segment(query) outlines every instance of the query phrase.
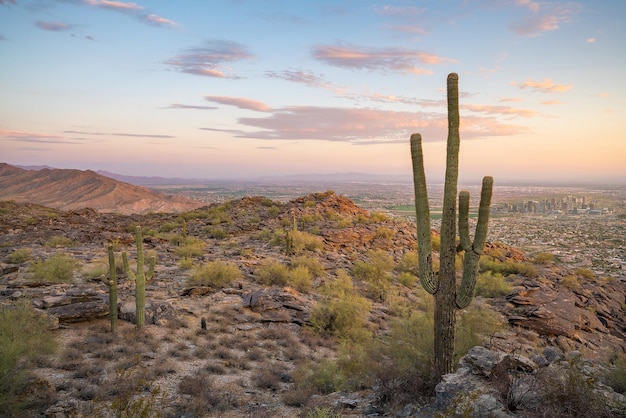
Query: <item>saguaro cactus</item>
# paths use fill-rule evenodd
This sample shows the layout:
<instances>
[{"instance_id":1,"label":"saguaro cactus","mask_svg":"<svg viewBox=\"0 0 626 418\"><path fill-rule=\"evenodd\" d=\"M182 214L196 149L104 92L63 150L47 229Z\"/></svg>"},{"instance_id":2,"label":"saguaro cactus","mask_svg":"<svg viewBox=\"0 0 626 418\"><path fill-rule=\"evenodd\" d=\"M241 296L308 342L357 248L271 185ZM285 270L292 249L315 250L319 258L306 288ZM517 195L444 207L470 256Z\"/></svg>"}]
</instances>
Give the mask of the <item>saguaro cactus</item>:
<instances>
[{"instance_id":1,"label":"saguaro cactus","mask_svg":"<svg viewBox=\"0 0 626 418\"><path fill-rule=\"evenodd\" d=\"M412 134L411 139L411 148L416 206L418 248L418 263L421 285L435 297L434 352L434 364L433 377L434 383L439 382L442 376L453 371L456 310L466 308L472 300L478 271L478 261L485 245L493 182L491 177L483 177L478 221L473 244L469 235L469 192L463 190L459 194L459 227L460 245L456 240L456 209L458 174L458 158L460 141L459 130L458 87L458 74L450 73L447 79L448 123L447 155L442 218L441 224L440 263L439 272L433 272L431 242L431 229L422 146L421 134ZM463 274L460 286L457 292L455 257L457 252L464 251Z\"/></svg>"},{"instance_id":2,"label":"saguaro cactus","mask_svg":"<svg viewBox=\"0 0 626 418\"><path fill-rule=\"evenodd\" d=\"M152 279L154 275L155 261L154 257L151 257L149 263L149 270L147 274L144 271L143 237L142 236L141 228L139 225L136 229L135 238L137 250L137 269L136 273L133 273L129 266L128 258L126 252L122 253L123 259L124 269L129 279L135 282L136 324L138 329L144 325L145 319L145 286L146 282Z\"/></svg>"},{"instance_id":3,"label":"saguaro cactus","mask_svg":"<svg viewBox=\"0 0 626 418\"><path fill-rule=\"evenodd\" d=\"M116 330L118 317L117 296L117 275L116 271L115 258L113 250L113 246L109 244L107 247L109 264L109 273L108 277L101 280L108 286L109 292L109 314L111 329L112 333Z\"/></svg>"}]
</instances>

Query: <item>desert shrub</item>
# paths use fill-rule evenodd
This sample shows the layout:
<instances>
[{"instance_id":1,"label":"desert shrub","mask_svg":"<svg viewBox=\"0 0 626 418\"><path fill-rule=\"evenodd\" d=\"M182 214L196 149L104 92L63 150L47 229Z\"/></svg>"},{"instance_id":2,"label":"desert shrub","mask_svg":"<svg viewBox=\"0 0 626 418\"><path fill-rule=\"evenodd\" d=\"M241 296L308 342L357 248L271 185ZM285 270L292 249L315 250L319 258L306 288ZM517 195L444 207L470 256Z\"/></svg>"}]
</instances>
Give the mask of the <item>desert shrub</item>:
<instances>
[{"instance_id":1,"label":"desert shrub","mask_svg":"<svg viewBox=\"0 0 626 418\"><path fill-rule=\"evenodd\" d=\"M311 409L306 412L305 418L341 418L342 415L327 407L316 407Z\"/></svg>"},{"instance_id":2,"label":"desert shrub","mask_svg":"<svg viewBox=\"0 0 626 418\"><path fill-rule=\"evenodd\" d=\"M533 262L539 264L546 264L554 261L554 254L545 252L541 252L536 254L533 258Z\"/></svg>"},{"instance_id":3,"label":"desert shrub","mask_svg":"<svg viewBox=\"0 0 626 418\"><path fill-rule=\"evenodd\" d=\"M7 258L7 262L11 264L21 264L32 259L32 250L29 248L20 248L22 249L17 249L10 253Z\"/></svg>"},{"instance_id":4,"label":"desert shrub","mask_svg":"<svg viewBox=\"0 0 626 418\"><path fill-rule=\"evenodd\" d=\"M355 341L363 340L369 335L365 327L365 318L371 308L371 303L365 298L359 295L357 290L353 286L351 277L344 271L339 271L335 280L324 285L320 290L325 296L311 311L310 322L313 329L320 333L328 333L334 336Z\"/></svg>"},{"instance_id":5,"label":"desert shrub","mask_svg":"<svg viewBox=\"0 0 626 418\"><path fill-rule=\"evenodd\" d=\"M106 406L102 406L96 409L95 415L99 417L108 417L112 415L117 418L157 418L165 416L163 412L158 405L164 396L158 387L151 387L146 378L145 370L138 372L132 370L119 368L115 373L110 384L110 394L111 401ZM143 394L148 391L148 395Z\"/></svg>"},{"instance_id":6,"label":"desert shrub","mask_svg":"<svg viewBox=\"0 0 626 418\"><path fill-rule=\"evenodd\" d=\"M403 254L403 256L395 267L396 270L401 273L406 272L410 273L415 276L419 276L418 269L418 256L417 251L411 251Z\"/></svg>"},{"instance_id":7,"label":"desert shrub","mask_svg":"<svg viewBox=\"0 0 626 418\"><path fill-rule=\"evenodd\" d=\"M626 355L621 356L616 358L611 365L608 366L607 370L602 377L603 382L607 385L611 387L614 391L623 395L626 394Z\"/></svg>"},{"instance_id":8,"label":"desert shrub","mask_svg":"<svg viewBox=\"0 0 626 418\"><path fill-rule=\"evenodd\" d=\"M262 266L257 270L256 274L258 282L265 285L274 285L283 286L287 284L289 280L289 270L287 266L277 261L273 261L266 264Z\"/></svg>"},{"instance_id":9,"label":"desert shrub","mask_svg":"<svg viewBox=\"0 0 626 418\"><path fill-rule=\"evenodd\" d=\"M189 284L200 286L210 286L220 288L225 287L233 281L241 278L242 274L239 268L233 264L227 262L216 260L199 267L193 273L189 280Z\"/></svg>"},{"instance_id":10,"label":"desert shrub","mask_svg":"<svg viewBox=\"0 0 626 418\"><path fill-rule=\"evenodd\" d=\"M165 222L160 226L159 230L161 233L165 233L170 232L176 229L181 227L181 224L177 222Z\"/></svg>"},{"instance_id":11,"label":"desert shrub","mask_svg":"<svg viewBox=\"0 0 626 418\"><path fill-rule=\"evenodd\" d=\"M207 227L205 230L209 238L218 239L218 240L226 238L228 234L223 228L217 227Z\"/></svg>"},{"instance_id":12,"label":"desert shrub","mask_svg":"<svg viewBox=\"0 0 626 418\"><path fill-rule=\"evenodd\" d=\"M45 243L46 246L54 248L69 247L74 246L75 244L73 240L67 237L63 236L51 236Z\"/></svg>"},{"instance_id":13,"label":"desert shrub","mask_svg":"<svg viewBox=\"0 0 626 418\"><path fill-rule=\"evenodd\" d=\"M473 303L467 308L458 312L455 334L455 361L458 361L471 348L478 345L482 345L488 338L501 329L504 325L502 318L492 309L486 304Z\"/></svg>"},{"instance_id":14,"label":"desert shrub","mask_svg":"<svg viewBox=\"0 0 626 418\"><path fill-rule=\"evenodd\" d=\"M52 256L48 259L34 262L29 268L29 277L34 281L43 282L41 281L58 282L68 282L72 280L75 271L79 269L80 265L79 261L70 255L66 254L58 254Z\"/></svg>"},{"instance_id":15,"label":"desert shrub","mask_svg":"<svg viewBox=\"0 0 626 418\"><path fill-rule=\"evenodd\" d=\"M367 261L356 261L353 265L353 275L355 279L367 282L368 286L368 293L373 299L380 300L385 300L386 295L390 287L391 273L394 266L394 262L392 256L383 250L369 250L367 254Z\"/></svg>"},{"instance_id":16,"label":"desert shrub","mask_svg":"<svg viewBox=\"0 0 626 418\"><path fill-rule=\"evenodd\" d=\"M573 275L570 275L563 277L560 282L563 286L569 289L573 289L577 288L581 285L580 284L577 277Z\"/></svg>"},{"instance_id":17,"label":"desert shrub","mask_svg":"<svg viewBox=\"0 0 626 418\"><path fill-rule=\"evenodd\" d=\"M174 252L177 256L188 258L202 255L204 250L206 246L205 242L193 237L186 238L184 243L175 248Z\"/></svg>"},{"instance_id":18,"label":"desert shrub","mask_svg":"<svg viewBox=\"0 0 626 418\"><path fill-rule=\"evenodd\" d=\"M320 360L310 361L300 364L293 374L296 388L311 394L317 393L320 394L328 394L339 391L344 389L346 382L342 372L337 362L331 359L322 359Z\"/></svg>"},{"instance_id":19,"label":"desert shrub","mask_svg":"<svg viewBox=\"0 0 626 418\"><path fill-rule=\"evenodd\" d=\"M296 267L289 272L289 284L299 291L303 292L307 292L311 290L313 285L312 274L307 266L302 265Z\"/></svg>"},{"instance_id":20,"label":"desert shrub","mask_svg":"<svg viewBox=\"0 0 626 418\"><path fill-rule=\"evenodd\" d=\"M375 234L375 238L387 239L391 239L394 235L394 231L391 229L387 227L383 226L376 228Z\"/></svg>"},{"instance_id":21,"label":"desert shrub","mask_svg":"<svg viewBox=\"0 0 626 418\"><path fill-rule=\"evenodd\" d=\"M180 262L179 263L179 267L184 270L188 270L192 268L193 266L193 259L191 258L181 258Z\"/></svg>"},{"instance_id":22,"label":"desert shrub","mask_svg":"<svg viewBox=\"0 0 626 418\"><path fill-rule=\"evenodd\" d=\"M407 287L413 287L415 286L417 281L417 277L409 272L403 272L398 275L398 282Z\"/></svg>"},{"instance_id":23,"label":"desert shrub","mask_svg":"<svg viewBox=\"0 0 626 418\"><path fill-rule=\"evenodd\" d=\"M280 211L280 210L277 206L273 205L268 208L268 215L272 217L276 217L279 215Z\"/></svg>"},{"instance_id":24,"label":"desert shrub","mask_svg":"<svg viewBox=\"0 0 626 418\"><path fill-rule=\"evenodd\" d=\"M609 399L605 397L599 392L595 390L598 380L580 357L570 360L565 368L546 367L539 370L534 384L541 399L535 408L537 412L541 412L547 416L574 417L588 417L607 418L615 416L610 409Z\"/></svg>"},{"instance_id":25,"label":"desert shrub","mask_svg":"<svg viewBox=\"0 0 626 418\"><path fill-rule=\"evenodd\" d=\"M21 411L31 408L36 400L31 398L32 392L29 388L32 384L30 375L28 371L30 367L38 358L53 353L57 347L56 338L50 330L51 324L47 316L35 310L28 300L0 305L0 410L7 414L1 416L19 416Z\"/></svg>"},{"instance_id":26,"label":"desert shrub","mask_svg":"<svg viewBox=\"0 0 626 418\"><path fill-rule=\"evenodd\" d=\"M574 273L578 276L585 279L589 279L590 280L595 278L595 273L591 270L592 269L579 267L574 270Z\"/></svg>"},{"instance_id":27,"label":"desert shrub","mask_svg":"<svg viewBox=\"0 0 626 418\"><path fill-rule=\"evenodd\" d=\"M441 239L440 235L436 234L431 234L431 246L432 250L438 252L440 251Z\"/></svg>"},{"instance_id":28,"label":"desert shrub","mask_svg":"<svg viewBox=\"0 0 626 418\"><path fill-rule=\"evenodd\" d=\"M325 271L323 267L318 258L313 257L305 255L300 255L302 256L297 256L292 259L290 264L291 268L296 268L300 266L307 267L309 271L314 277L318 277L323 275Z\"/></svg>"},{"instance_id":29,"label":"desert shrub","mask_svg":"<svg viewBox=\"0 0 626 418\"><path fill-rule=\"evenodd\" d=\"M296 230L290 232L292 239L293 250L295 254L299 254L306 250L311 251L321 250L323 248L323 244L320 238L316 236L306 232Z\"/></svg>"},{"instance_id":30,"label":"desert shrub","mask_svg":"<svg viewBox=\"0 0 626 418\"><path fill-rule=\"evenodd\" d=\"M339 229L344 229L349 227L352 226L353 222L349 217L344 217L342 218L337 220L337 222L336 227Z\"/></svg>"},{"instance_id":31,"label":"desert shrub","mask_svg":"<svg viewBox=\"0 0 626 418\"><path fill-rule=\"evenodd\" d=\"M369 222L374 223L383 222L389 220L389 217L385 214L381 212L371 212L369 215Z\"/></svg>"},{"instance_id":32,"label":"desert shrub","mask_svg":"<svg viewBox=\"0 0 626 418\"><path fill-rule=\"evenodd\" d=\"M485 272L480 273L476 281L475 294L477 296L481 296L489 298L493 298L506 295L512 292L512 287L506 280L502 274L497 273L493 274L490 270Z\"/></svg>"},{"instance_id":33,"label":"desert shrub","mask_svg":"<svg viewBox=\"0 0 626 418\"><path fill-rule=\"evenodd\" d=\"M538 276L538 271L536 267L530 264L511 261L506 261L502 262L487 256L481 256L479 263L480 271L483 272L490 271L495 274L502 274L504 277L512 274L521 274L522 276L534 278Z\"/></svg>"}]
</instances>

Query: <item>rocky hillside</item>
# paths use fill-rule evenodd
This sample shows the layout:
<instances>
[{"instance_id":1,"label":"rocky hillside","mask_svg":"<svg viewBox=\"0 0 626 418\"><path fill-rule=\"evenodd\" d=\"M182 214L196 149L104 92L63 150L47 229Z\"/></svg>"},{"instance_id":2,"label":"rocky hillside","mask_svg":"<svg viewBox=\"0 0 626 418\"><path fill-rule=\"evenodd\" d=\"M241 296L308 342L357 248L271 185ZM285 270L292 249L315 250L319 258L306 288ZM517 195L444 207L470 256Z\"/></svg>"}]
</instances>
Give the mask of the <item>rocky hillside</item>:
<instances>
[{"instance_id":1,"label":"rocky hillside","mask_svg":"<svg viewBox=\"0 0 626 418\"><path fill-rule=\"evenodd\" d=\"M66 169L57 169L25 170L0 162L0 200L14 200L21 203L34 203L58 209L69 210L81 209L89 207L102 212L114 212L122 214L157 212L180 212L194 209L202 205L197 202L178 196L170 196L141 187L135 186L106 177L89 170L85 171Z\"/></svg>"},{"instance_id":2,"label":"rocky hillside","mask_svg":"<svg viewBox=\"0 0 626 418\"><path fill-rule=\"evenodd\" d=\"M261 197L249 197L180 214L157 213L127 216L88 209L63 211L32 204L0 202L0 301L3 305L25 299L57 321L56 335L62 343L59 352L32 365L41 385L32 389L39 402L34 409L48 417L91 416L111 410L123 400L143 399L167 416L273 417L316 416L431 416L450 407L462 379L472 379L472 389L479 386L473 373L446 380L457 389L438 388L436 400L415 396L416 389L388 366L389 355L374 356L359 367L359 352L374 351L399 322L413 317L428 304L429 296L419 289L410 255L415 251L415 225L380 213L369 213L344 197L328 192L308 195L284 204ZM511 364L511 373L523 371L527 380L539 370L549 370L573 352L594 364L607 364L626 353L626 283L591 277L548 258L529 260L520 251L500 244L489 244L484 269L498 281L498 271L506 273L505 290L497 295L486 291L472 303L483 323L493 316L507 325L482 336L487 351L474 350L462 365L479 363L486 382L496 358L501 380ZM118 262L122 252L128 252L132 265L136 253L133 232L138 225L142 226L145 251L157 259L154 279L147 284L147 325L139 332L134 327L134 287L118 264L120 324L115 334L108 331L108 290L101 280L107 273L105 244L113 242ZM536 416L540 394L533 392L532 403L507 405L512 376L485 409L495 416ZM60 254L79 262L68 280L53 280L33 267ZM364 321L359 329L347 327L338 335L340 308L357 304L366 308L354 322ZM219 265L233 265L239 273L230 280L217 280L207 272ZM330 290L342 283L342 296L329 297ZM478 355L488 357L491 365L487 371ZM401 392L413 393L413 400L395 396ZM346 272L352 278L353 290L345 285ZM286 230L296 238L288 245ZM393 342L387 341L384 350L391 350ZM347 363L346 344L352 350Z\"/></svg>"}]
</instances>

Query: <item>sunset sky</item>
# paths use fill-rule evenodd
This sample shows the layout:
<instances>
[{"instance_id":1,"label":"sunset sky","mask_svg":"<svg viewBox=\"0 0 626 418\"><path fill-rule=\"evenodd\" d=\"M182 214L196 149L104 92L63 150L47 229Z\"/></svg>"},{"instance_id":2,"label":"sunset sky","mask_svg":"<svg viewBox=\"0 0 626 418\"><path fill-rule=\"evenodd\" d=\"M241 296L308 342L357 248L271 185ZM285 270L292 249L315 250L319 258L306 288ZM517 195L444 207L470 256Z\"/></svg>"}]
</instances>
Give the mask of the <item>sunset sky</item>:
<instances>
[{"instance_id":1,"label":"sunset sky","mask_svg":"<svg viewBox=\"0 0 626 418\"><path fill-rule=\"evenodd\" d=\"M105 170L121 174L197 178L246 178L270 175L348 173L411 175L409 136L416 131L423 135L428 178L435 182L443 176L447 130L445 85L448 72L459 73L461 120L461 181L479 181L483 175L493 175L496 181L596 181L626 184L626 0L546 1L520 0L364 0L189 0L185 1L41 0L0 0L0 161L16 165L46 165L58 168Z\"/></svg>"}]
</instances>

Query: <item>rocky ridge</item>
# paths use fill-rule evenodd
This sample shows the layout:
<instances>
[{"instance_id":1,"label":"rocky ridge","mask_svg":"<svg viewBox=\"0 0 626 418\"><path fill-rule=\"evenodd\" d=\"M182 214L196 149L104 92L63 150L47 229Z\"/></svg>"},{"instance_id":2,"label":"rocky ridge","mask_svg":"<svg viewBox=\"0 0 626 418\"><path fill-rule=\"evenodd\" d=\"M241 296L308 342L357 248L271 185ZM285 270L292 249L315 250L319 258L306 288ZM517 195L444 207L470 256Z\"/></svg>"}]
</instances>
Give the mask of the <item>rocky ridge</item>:
<instances>
[{"instance_id":1,"label":"rocky ridge","mask_svg":"<svg viewBox=\"0 0 626 418\"><path fill-rule=\"evenodd\" d=\"M262 286L255 280L258 268L271 260L290 263L282 247L261 236L290 229L295 218L299 229L313 231L323 244L316 253L326 272L315 279L315 287L331 279L338 269L350 270L355 262L366 260L367 250L380 249L392 254L397 263L406 252L416 249L414 225L401 220L373 216L344 197L328 192L310 195L282 204L260 197L248 197L223 205L200 208L185 214L187 234L207 243L206 249L195 261L227 260L241 268L244 278L223 289L188 285L189 271L180 268L175 244L168 240L164 225L181 228L180 215L163 213L127 216L88 209L63 211L36 205L0 202L0 297L8 301L29 297L35 306L57 317L66 349L84 346L86 340L95 338L94 324L106 327L107 304L106 289L97 276L87 274L105 257L104 244L113 241L123 250L133 253L133 225L140 225L148 232L143 240L146 250L158 256L156 279L148 285L148 329L152 336L143 353L148 365L162 361L161 353L196 351L203 347L205 337L196 335L200 318L205 317L212 327L210 339L227 343L236 337L250 342L267 335L275 341L270 364L281 364L287 374L299 358L315 358L321 353L332 357L333 349L322 342L312 345L303 345L309 313L320 297L277 286ZM518 354L532 358L540 347L552 347L566 353L576 351L588 359L605 359L613 353L626 353L625 283L588 280L574 288L564 287L562 280L573 273L566 265L539 264L537 277L515 276L510 278L514 286L511 294L488 301L513 327L491 338L489 344L500 356ZM11 252L23 248L32 249L34 259L44 259L56 253L68 253L80 260L84 267L71 284L32 283L28 277L28 262L16 265L7 262ZM287 380L271 390L252 389L245 384L235 391L243 399L234 410L240 414L263 413L267 416L296 416L300 409L284 405L277 395L291 384ZM69 388L58 397L46 416L81 416L90 400L77 389L86 383L67 384L70 374L41 370L41 374L54 386L64 385ZM181 380L201 364L202 360L184 357L171 366L174 371L155 380L170 394L172 404L183 402L184 398L176 397ZM322 404L340 405L343 415L373 415L381 412L368 406L373 402L367 393L329 396ZM132 285L120 275L120 313L122 333L130 333L134 319ZM229 372L217 383L228 388L238 379L251 380L254 370L266 368L263 361L251 360L251 346L241 349L240 360L247 356L250 369ZM487 253L502 260L527 261L521 252L501 244L488 244ZM371 328L383 332L389 313L383 304L375 302L368 320ZM73 242L67 247L55 248L46 243L54 236L65 236ZM407 299L416 298L411 289L398 287ZM406 416L421 416L416 408L409 408ZM210 238L215 229L221 229L222 238ZM228 358L220 358L220 364L232 364ZM190 340L184 348L179 341L184 338ZM177 336L168 342L168 333ZM99 355L95 349L91 356Z\"/></svg>"}]
</instances>

